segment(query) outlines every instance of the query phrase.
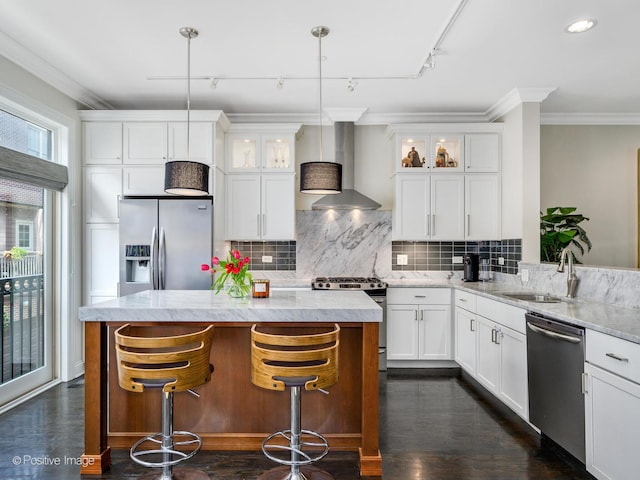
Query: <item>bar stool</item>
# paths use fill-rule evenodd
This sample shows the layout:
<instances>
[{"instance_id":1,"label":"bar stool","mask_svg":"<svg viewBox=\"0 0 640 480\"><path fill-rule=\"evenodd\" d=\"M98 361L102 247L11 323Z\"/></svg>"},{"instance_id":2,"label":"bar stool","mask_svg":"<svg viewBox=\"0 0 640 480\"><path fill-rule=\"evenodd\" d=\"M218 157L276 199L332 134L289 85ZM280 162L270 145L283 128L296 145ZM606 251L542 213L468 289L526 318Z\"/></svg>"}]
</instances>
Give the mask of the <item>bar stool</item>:
<instances>
[{"instance_id":1,"label":"bar stool","mask_svg":"<svg viewBox=\"0 0 640 480\"><path fill-rule=\"evenodd\" d=\"M147 337L135 335L136 328L127 323L114 332L118 372L119 387L129 391L140 393L146 388L162 388L162 432L149 435L136 442L130 449L130 456L133 461L145 467L162 467L162 472L157 478L164 480L176 478L208 478L205 472L192 469L180 469L173 473L173 466L194 456L202 448L202 440L199 435L191 432L173 430L173 392L187 391L198 397L200 396L191 389L209 382L214 368L209 361L213 335L213 324L198 332L181 335L162 337ZM181 447L188 447L185 451L177 450ZM162 459L155 462L153 455ZM177 441L176 436L187 439Z\"/></svg>"},{"instance_id":2,"label":"bar stool","mask_svg":"<svg viewBox=\"0 0 640 480\"><path fill-rule=\"evenodd\" d=\"M319 433L301 429L301 386L307 390L318 390L327 394L323 389L336 383L338 379L338 353L340 328L336 323L332 330L325 333L305 335L279 335L260 332L255 324L251 330L251 358L252 362L251 379L254 385L270 390L283 391L289 386L291 401L290 410L291 414L290 429L274 433L266 437L262 444L262 450L269 459L285 466L275 468L262 474L259 480L319 480L334 479L329 473L308 465L323 458L329 451L328 441ZM283 445L282 439L289 443Z\"/></svg>"}]
</instances>

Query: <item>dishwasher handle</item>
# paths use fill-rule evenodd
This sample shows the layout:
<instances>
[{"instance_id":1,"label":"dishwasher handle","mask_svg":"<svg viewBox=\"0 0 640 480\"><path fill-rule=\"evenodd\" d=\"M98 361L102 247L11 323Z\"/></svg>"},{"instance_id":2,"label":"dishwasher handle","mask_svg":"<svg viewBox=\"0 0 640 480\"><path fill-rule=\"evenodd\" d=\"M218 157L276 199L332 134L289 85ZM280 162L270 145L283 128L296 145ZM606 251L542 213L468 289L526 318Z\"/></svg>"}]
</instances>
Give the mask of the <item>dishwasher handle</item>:
<instances>
[{"instance_id":1,"label":"dishwasher handle","mask_svg":"<svg viewBox=\"0 0 640 480\"><path fill-rule=\"evenodd\" d=\"M527 326L533 331L540 334L553 338L560 340L565 341L576 344L581 342L583 338L556 332L542 328L538 326L534 325L530 322L527 322Z\"/></svg>"}]
</instances>

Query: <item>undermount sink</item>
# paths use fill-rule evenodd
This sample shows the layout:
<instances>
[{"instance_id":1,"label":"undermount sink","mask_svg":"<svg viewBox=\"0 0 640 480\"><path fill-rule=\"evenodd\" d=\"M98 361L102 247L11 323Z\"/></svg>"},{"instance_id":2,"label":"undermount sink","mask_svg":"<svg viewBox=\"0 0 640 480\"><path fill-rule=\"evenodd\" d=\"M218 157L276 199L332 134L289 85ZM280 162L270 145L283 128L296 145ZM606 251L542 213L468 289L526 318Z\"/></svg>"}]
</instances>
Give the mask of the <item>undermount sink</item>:
<instances>
[{"instance_id":1,"label":"undermount sink","mask_svg":"<svg viewBox=\"0 0 640 480\"><path fill-rule=\"evenodd\" d=\"M562 298L549 295L529 293L514 293L512 294L502 294L506 297L514 299L519 300L537 303L559 303L563 301Z\"/></svg>"}]
</instances>

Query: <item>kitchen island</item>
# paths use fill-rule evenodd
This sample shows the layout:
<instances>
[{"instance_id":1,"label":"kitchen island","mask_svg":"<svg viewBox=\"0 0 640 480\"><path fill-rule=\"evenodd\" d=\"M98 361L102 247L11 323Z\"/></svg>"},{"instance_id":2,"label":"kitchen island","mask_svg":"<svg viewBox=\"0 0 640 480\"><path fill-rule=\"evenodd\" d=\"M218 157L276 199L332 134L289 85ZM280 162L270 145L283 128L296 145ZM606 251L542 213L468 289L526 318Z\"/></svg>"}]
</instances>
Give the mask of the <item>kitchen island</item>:
<instances>
[{"instance_id":1,"label":"kitchen island","mask_svg":"<svg viewBox=\"0 0 640 480\"><path fill-rule=\"evenodd\" d=\"M250 380L250 327L257 322L287 333L314 333L314 329L338 323L341 327L338 383L329 388L330 395L313 392L303 392L302 428L318 431L326 436L333 450L358 450L361 476L382 476L382 468L378 434L378 332L383 310L363 292L297 291L272 290L270 298L233 299L224 294L216 295L211 291L145 291L79 309L79 319L85 323L85 432L81 474L100 474L110 467L110 448L128 448L143 435L160 430L160 390L148 390L140 394L125 391L118 386L113 331L126 322L149 328L149 335L173 335L211 324L215 326L211 360L215 368L211 381L197 389L200 399L186 393L175 396L174 421L176 429L194 431L201 436L205 450L260 450L262 440L269 434L289 425L289 396L255 387Z\"/></svg>"}]
</instances>

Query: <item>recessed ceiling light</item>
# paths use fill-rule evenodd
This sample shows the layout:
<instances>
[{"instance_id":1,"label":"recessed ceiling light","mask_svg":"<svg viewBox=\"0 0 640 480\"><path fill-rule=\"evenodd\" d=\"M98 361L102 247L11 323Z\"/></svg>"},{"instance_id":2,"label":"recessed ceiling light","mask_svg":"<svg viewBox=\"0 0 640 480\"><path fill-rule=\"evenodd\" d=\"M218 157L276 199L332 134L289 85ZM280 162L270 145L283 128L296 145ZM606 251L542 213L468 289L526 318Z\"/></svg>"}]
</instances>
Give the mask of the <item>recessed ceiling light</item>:
<instances>
[{"instance_id":1,"label":"recessed ceiling light","mask_svg":"<svg viewBox=\"0 0 640 480\"><path fill-rule=\"evenodd\" d=\"M597 25L597 21L592 19L586 20L579 20L572 23L565 28L565 33L582 33L587 31L593 28Z\"/></svg>"}]
</instances>

